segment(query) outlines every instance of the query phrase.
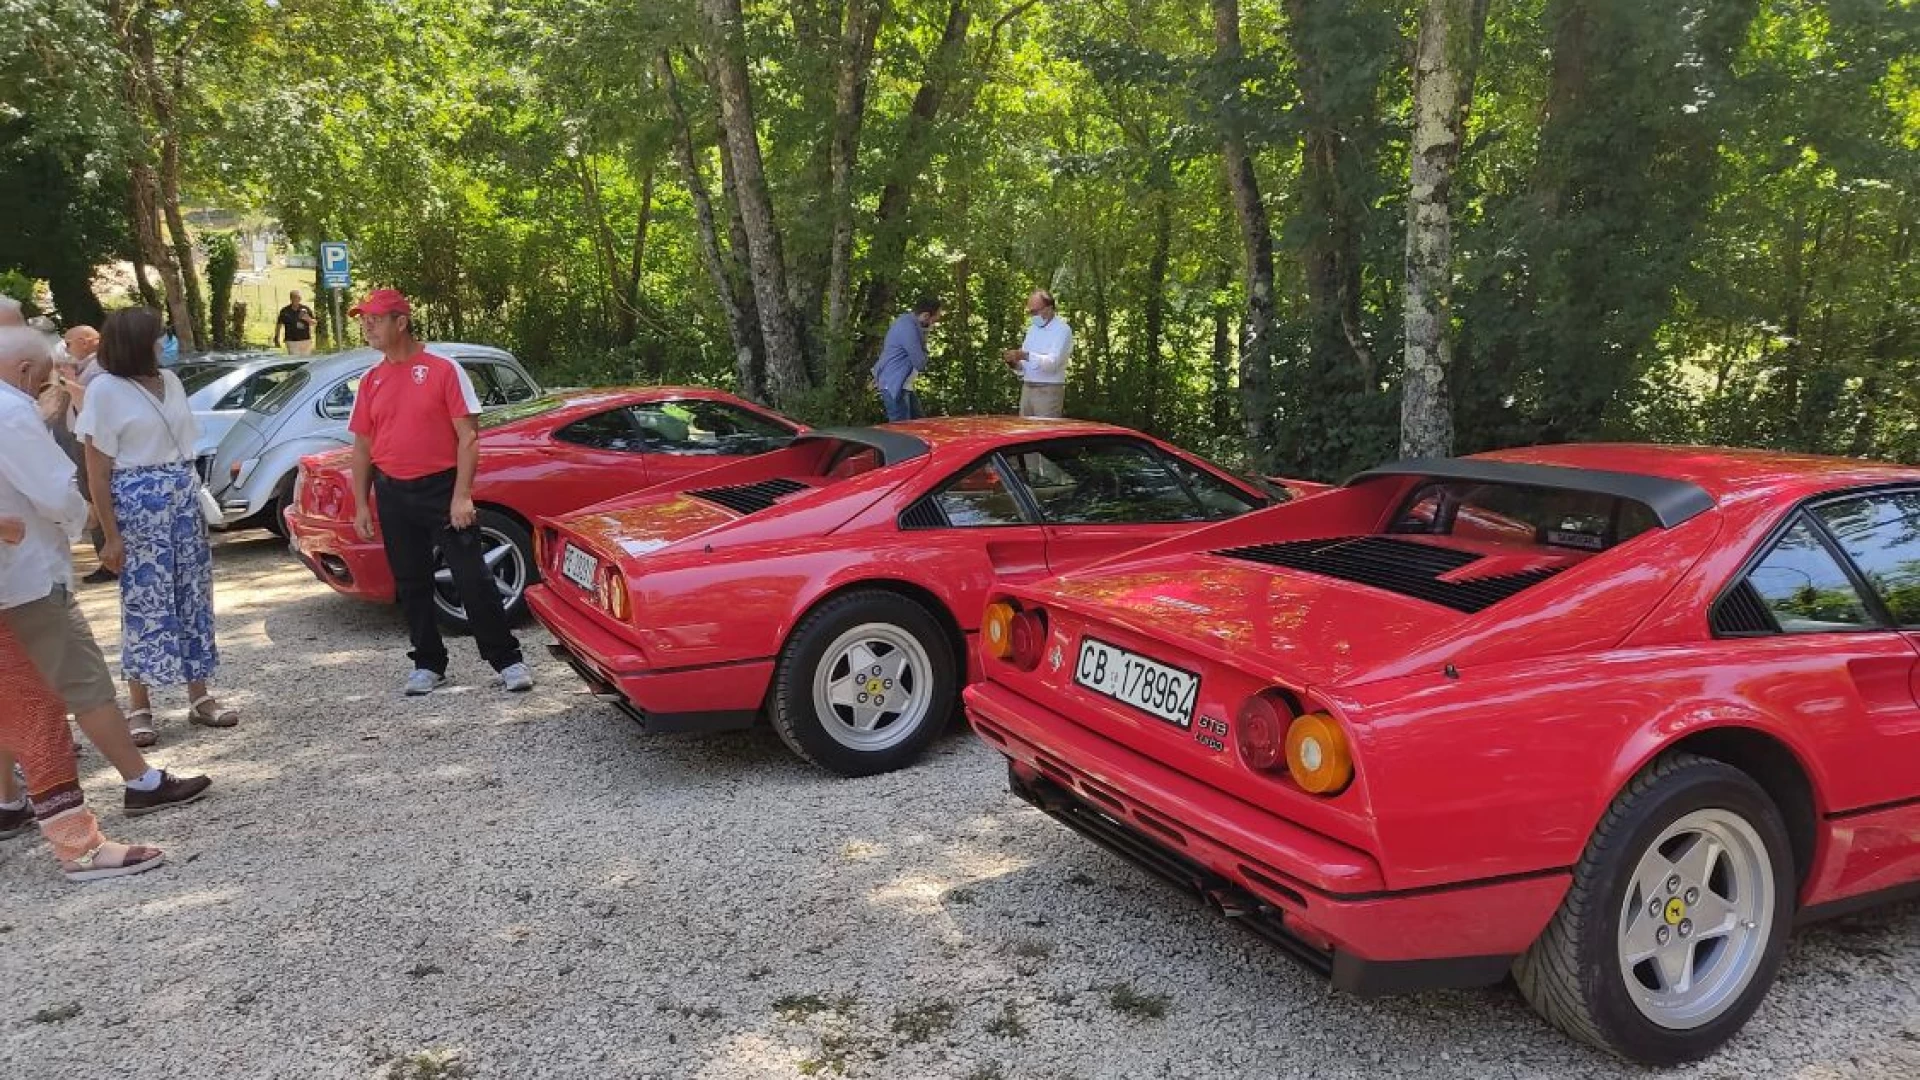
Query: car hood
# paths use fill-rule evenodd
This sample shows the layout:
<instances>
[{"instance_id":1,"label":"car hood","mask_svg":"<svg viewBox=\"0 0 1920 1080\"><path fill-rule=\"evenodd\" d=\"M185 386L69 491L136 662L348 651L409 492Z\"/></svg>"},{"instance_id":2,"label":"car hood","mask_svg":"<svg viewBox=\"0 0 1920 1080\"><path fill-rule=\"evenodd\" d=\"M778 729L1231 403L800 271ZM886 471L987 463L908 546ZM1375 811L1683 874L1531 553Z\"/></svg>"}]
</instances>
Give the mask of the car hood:
<instances>
[{"instance_id":1,"label":"car hood","mask_svg":"<svg viewBox=\"0 0 1920 1080\"><path fill-rule=\"evenodd\" d=\"M1197 655L1303 686L1330 686L1355 681L1459 627L1463 616L1427 603L1315 575L1268 568L1210 554L1187 553L1134 561L1109 569L1092 569L1058 577L1036 589L1052 603L1086 617L1116 624L1149 637L1175 641Z\"/></svg>"}]
</instances>

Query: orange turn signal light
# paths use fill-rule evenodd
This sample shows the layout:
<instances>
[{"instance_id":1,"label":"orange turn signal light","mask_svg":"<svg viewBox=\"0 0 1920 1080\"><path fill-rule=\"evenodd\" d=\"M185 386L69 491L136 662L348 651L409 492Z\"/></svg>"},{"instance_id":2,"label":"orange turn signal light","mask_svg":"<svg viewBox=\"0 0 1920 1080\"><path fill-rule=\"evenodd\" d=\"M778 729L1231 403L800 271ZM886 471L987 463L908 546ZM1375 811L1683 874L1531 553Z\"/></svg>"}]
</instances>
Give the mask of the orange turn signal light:
<instances>
[{"instance_id":1,"label":"orange turn signal light","mask_svg":"<svg viewBox=\"0 0 1920 1080\"><path fill-rule=\"evenodd\" d=\"M623 621L628 620L630 613L630 599L624 574L616 567L608 566L604 579L603 597L606 608L614 617Z\"/></svg>"},{"instance_id":2,"label":"orange turn signal light","mask_svg":"<svg viewBox=\"0 0 1920 1080\"><path fill-rule=\"evenodd\" d=\"M1315 795L1333 795L1345 788L1352 778L1353 771L1351 753L1346 734L1338 722L1325 712L1313 712L1298 717L1289 726L1286 739L1287 766L1292 779L1304 790Z\"/></svg>"},{"instance_id":3,"label":"orange turn signal light","mask_svg":"<svg viewBox=\"0 0 1920 1080\"><path fill-rule=\"evenodd\" d=\"M1013 647L1013 635L1012 628L1017 612L1013 605L1004 601L998 601L988 605L985 611L982 624L982 646L987 655L1004 660L1011 656Z\"/></svg>"}]
</instances>

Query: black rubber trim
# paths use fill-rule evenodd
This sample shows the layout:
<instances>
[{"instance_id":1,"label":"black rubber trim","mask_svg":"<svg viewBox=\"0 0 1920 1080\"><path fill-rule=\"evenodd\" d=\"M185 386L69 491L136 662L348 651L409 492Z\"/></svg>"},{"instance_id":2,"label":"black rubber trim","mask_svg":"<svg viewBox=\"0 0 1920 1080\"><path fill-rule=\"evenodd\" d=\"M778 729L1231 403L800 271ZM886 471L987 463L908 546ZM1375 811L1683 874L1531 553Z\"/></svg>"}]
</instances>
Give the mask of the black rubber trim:
<instances>
[{"instance_id":1,"label":"black rubber trim","mask_svg":"<svg viewBox=\"0 0 1920 1080\"><path fill-rule=\"evenodd\" d=\"M1354 474L1342 486L1352 486L1372 479L1409 476L1519 485L1598 494L1631 500L1646 505L1663 527L1672 528L1716 506L1713 497L1692 482L1642 474L1470 458L1412 458L1389 463Z\"/></svg>"},{"instance_id":2,"label":"black rubber trim","mask_svg":"<svg viewBox=\"0 0 1920 1080\"><path fill-rule=\"evenodd\" d=\"M1009 790L1069 828L1212 906L1235 924L1265 940L1330 981L1334 988L1365 998L1442 989L1476 988L1492 985L1505 978L1516 957L1512 955L1458 957L1427 960L1391 961L1370 960L1339 949L1322 950L1289 931L1279 909L1210 869L1165 848L1161 843L1108 816L1045 776L1027 779L1009 762Z\"/></svg>"},{"instance_id":3,"label":"black rubber trim","mask_svg":"<svg viewBox=\"0 0 1920 1080\"><path fill-rule=\"evenodd\" d=\"M1913 796L1845 810L1830 812L1824 815L1827 821L1844 820L1865 815L1883 812L1920 804L1920 796Z\"/></svg>"},{"instance_id":4,"label":"black rubber trim","mask_svg":"<svg viewBox=\"0 0 1920 1080\"><path fill-rule=\"evenodd\" d=\"M930 446L922 439L905 433L869 427L836 427L809 430L797 436L794 443L817 441L851 442L878 450L883 467L926 455Z\"/></svg>"},{"instance_id":5,"label":"black rubber trim","mask_svg":"<svg viewBox=\"0 0 1920 1080\"><path fill-rule=\"evenodd\" d=\"M1795 926L1799 927L1913 899L1920 899L1920 880L1851 897L1802 908L1795 915Z\"/></svg>"}]
</instances>

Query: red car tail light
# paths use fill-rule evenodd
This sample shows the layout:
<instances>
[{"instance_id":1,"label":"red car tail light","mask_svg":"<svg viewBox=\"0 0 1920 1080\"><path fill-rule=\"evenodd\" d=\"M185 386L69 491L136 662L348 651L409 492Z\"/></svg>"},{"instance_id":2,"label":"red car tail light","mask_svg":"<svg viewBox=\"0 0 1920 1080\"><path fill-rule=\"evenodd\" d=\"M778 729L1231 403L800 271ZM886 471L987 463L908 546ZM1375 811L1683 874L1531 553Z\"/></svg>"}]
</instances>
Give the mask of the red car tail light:
<instances>
[{"instance_id":1,"label":"red car tail light","mask_svg":"<svg viewBox=\"0 0 1920 1080\"><path fill-rule=\"evenodd\" d=\"M1344 789L1351 780L1353 773L1351 750L1344 730L1334 718L1325 712L1314 712L1298 717L1289 727L1286 740L1287 768L1293 779L1304 790L1315 795L1333 795Z\"/></svg>"},{"instance_id":2,"label":"red car tail light","mask_svg":"<svg viewBox=\"0 0 1920 1080\"><path fill-rule=\"evenodd\" d=\"M609 565L603 571L598 597L603 607L618 620L626 621L630 614L630 599L624 575L617 566Z\"/></svg>"},{"instance_id":3,"label":"red car tail light","mask_svg":"<svg viewBox=\"0 0 1920 1080\"><path fill-rule=\"evenodd\" d=\"M1285 733L1294 714L1291 706L1277 694L1263 693L1248 699L1238 713L1235 728L1236 747L1242 760L1251 768L1265 771L1284 766Z\"/></svg>"},{"instance_id":4,"label":"red car tail light","mask_svg":"<svg viewBox=\"0 0 1920 1080\"><path fill-rule=\"evenodd\" d=\"M1036 609L1019 612L1013 616L1009 629L1010 646L1008 660L1021 671L1032 671L1039 665L1047 634L1047 625L1044 612Z\"/></svg>"},{"instance_id":5,"label":"red car tail light","mask_svg":"<svg viewBox=\"0 0 1920 1080\"><path fill-rule=\"evenodd\" d=\"M1011 655L1012 643L1011 625L1016 615L1016 610L1010 602L997 601L988 605L983 615L982 628L982 644L986 654L997 659L1006 659Z\"/></svg>"}]
</instances>

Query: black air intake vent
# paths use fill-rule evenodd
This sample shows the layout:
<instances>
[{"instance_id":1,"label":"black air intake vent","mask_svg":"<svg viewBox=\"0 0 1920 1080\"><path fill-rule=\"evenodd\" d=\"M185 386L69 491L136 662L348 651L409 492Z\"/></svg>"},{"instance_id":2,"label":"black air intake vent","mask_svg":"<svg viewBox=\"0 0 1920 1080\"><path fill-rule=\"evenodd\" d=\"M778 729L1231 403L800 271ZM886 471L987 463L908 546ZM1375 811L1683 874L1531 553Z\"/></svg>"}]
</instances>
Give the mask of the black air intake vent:
<instances>
[{"instance_id":1,"label":"black air intake vent","mask_svg":"<svg viewBox=\"0 0 1920 1080\"><path fill-rule=\"evenodd\" d=\"M944 511L929 497L917 501L899 515L898 526L903 529L935 529L949 527L950 523Z\"/></svg>"},{"instance_id":2,"label":"black air intake vent","mask_svg":"<svg viewBox=\"0 0 1920 1080\"><path fill-rule=\"evenodd\" d=\"M809 486L791 479L777 478L749 484L691 490L688 494L720 505L745 516L769 508L780 498L805 489Z\"/></svg>"},{"instance_id":3,"label":"black air intake vent","mask_svg":"<svg viewBox=\"0 0 1920 1080\"><path fill-rule=\"evenodd\" d=\"M1711 622L1712 628L1717 634L1732 635L1771 634L1777 632L1777 626L1766 605L1750 582L1743 580L1719 602L1712 613Z\"/></svg>"},{"instance_id":4,"label":"black air intake vent","mask_svg":"<svg viewBox=\"0 0 1920 1080\"><path fill-rule=\"evenodd\" d=\"M1419 599L1470 614L1486 608L1554 575L1559 567L1459 581L1440 581L1439 577L1480 560L1480 555L1387 537L1367 536L1283 542L1216 551L1220 556L1315 573Z\"/></svg>"}]
</instances>

